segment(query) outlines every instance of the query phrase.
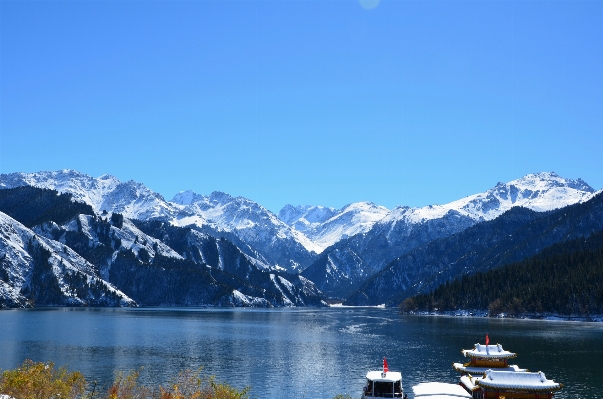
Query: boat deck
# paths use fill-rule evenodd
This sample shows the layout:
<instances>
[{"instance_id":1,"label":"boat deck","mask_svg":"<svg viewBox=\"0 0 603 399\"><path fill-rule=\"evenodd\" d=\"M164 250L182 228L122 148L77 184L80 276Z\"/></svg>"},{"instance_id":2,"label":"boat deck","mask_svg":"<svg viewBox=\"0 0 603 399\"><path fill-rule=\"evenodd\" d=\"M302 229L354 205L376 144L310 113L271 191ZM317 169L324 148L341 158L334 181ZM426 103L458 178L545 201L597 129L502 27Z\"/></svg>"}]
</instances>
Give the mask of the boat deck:
<instances>
[{"instance_id":1,"label":"boat deck","mask_svg":"<svg viewBox=\"0 0 603 399\"><path fill-rule=\"evenodd\" d=\"M412 387L416 399L472 399L472 396L458 384L454 384L435 382L429 382L427 383L421 383Z\"/></svg>"}]
</instances>

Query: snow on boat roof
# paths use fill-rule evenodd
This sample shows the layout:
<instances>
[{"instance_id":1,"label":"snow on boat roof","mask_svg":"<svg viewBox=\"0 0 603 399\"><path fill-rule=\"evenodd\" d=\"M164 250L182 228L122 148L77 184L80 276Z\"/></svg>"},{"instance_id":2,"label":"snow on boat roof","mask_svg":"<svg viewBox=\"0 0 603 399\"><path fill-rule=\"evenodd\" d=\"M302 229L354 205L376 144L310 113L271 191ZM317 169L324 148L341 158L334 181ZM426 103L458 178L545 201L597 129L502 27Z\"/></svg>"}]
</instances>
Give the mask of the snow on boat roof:
<instances>
[{"instance_id":1,"label":"snow on boat roof","mask_svg":"<svg viewBox=\"0 0 603 399\"><path fill-rule=\"evenodd\" d=\"M469 373L474 374L482 374L489 370L494 368L492 367L484 367L466 366L461 363L453 363L453 367L456 371ZM516 365L510 365L507 367L503 367L495 369L496 371L519 372L525 372L529 370L523 369Z\"/></svg>"},{"instance_id":2,"label":"snow on boat roof","mask_svg":"<svg viewBox=\"0 0 603 399\"><path fill-rule=\"evenodd\" d=\"M545 374L541 371L533 373L531 372L509 372L488 370L482 378L474 379L477 385L487 388L502 389L512 389L534 391L545 391L558 390L562 388L562 385L551 380L546 379Z\"/></svg>"},{"instance_id":3,"label":"snow on boat roof","mask_svg":"<svg viewBox=\"0 0 603 399\"><path fill-rule=\"evenodd\" d=\"M473 391L479 388L476 384L476 382L477 378L475 378L470 375L465 375L460 378L460 383L464 386L471 391Z\"/></svg>"},{"instance_id":4,"label":"snow on boat roof","mask_svg":"<svg viewBox=\"0 0 603 399\"><path fill-rule=\"evenodd\" d=\"M513 358L517 356L516 353L514 353L504 350L500 344L492 345L481 345L478 342L472 350L461 350L465 357L493 358Z\"/></svg>"},{"instance_id":5,"label":"snow on boat roof","mask_svg":"<svg viewBox=\"0 0 603 399\"><path fill-rule=\"evenodd\" d=\"M466 398L470 399L473 397L458 384L454 384L435 382L428 382L426 383L421 383L412 387L415 398L432 399L453 399Z\"/></svg>"},{"instance_id":6,"label":"snow on boat roof","mask_svg":"<svg viewBox=\"0 0 603 399\"><path fill-rule=\"evenodd\" d=\"M382 371L369 371L366 376L367 379L374 381L393 382L402 380L402 376L400 372L394 372L388 371L385 376L384 378L382 375Z\"/></svg>"}]
</instances>

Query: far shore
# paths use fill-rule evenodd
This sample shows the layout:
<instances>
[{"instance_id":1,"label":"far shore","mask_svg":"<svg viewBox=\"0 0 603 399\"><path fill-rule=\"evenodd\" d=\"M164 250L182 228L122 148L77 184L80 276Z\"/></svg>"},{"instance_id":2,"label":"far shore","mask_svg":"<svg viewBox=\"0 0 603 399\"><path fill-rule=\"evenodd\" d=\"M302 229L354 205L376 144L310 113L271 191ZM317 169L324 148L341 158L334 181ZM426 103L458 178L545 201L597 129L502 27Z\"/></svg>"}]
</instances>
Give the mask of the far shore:
<instances>
[{"instance_id":1,"label":"far shore","mask_svg":"<svg viewBox=\"0 0 603 399\"><path fill-rule=\"evenodd\" d=\"M583 316L569 315L571 316L548 313L524 313L519 315L502 313L490 317L487 311L473 311L457 310L455 311L417 311L401 312L402 314L407 315L432 316L455 317L478 317L483 318L506 319L531 320L562 321L585 322L603 322L603 315L593 315Z\"/></svg>"}]
</instances>

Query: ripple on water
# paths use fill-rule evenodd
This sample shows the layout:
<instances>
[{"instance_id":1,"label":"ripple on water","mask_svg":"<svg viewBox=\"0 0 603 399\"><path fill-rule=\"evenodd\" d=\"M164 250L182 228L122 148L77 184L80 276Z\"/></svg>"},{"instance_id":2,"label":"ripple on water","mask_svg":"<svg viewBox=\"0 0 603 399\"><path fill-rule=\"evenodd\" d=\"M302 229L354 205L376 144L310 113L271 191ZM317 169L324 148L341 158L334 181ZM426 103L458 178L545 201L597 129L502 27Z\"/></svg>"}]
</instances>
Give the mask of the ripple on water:
<instances>
[{"instance_id":1,"label":"ripple on water","mask_svg":"<svg viewBox=\"0 0 603 399\"><path fill-rule=\"evenodd\" d=\"M518 353L517 364L535 371L542 370L548 377L565 384L565 388L555 398L593 398L599 396L603 374L599 361L603 356L603 324L490 319L465 317L400 316L394 309L341 308L337 309L286 309L264 310L226 309L57 309L41 311L0 311L0 345L3 349L0 365L3 369L17 367L26 357L38 361L52 360L58 365L67 365L70 369L82 371L87 378L106 385L112 381L115 371L143 369L140 379L147 383L163 383L183 369L195 369L204 366L206 372L237 387L252 386L252 396L264 399L291 397L330 399L341 392L359 398L367 369L380 369L384 355L391 369L402 371L404 388L412 399L412 385L426 381L456 382L459 378L450 363L465 360L460 351L482 341L488 332L492 341L501 343L507 349Z\"/></svg>"}]
</instances>

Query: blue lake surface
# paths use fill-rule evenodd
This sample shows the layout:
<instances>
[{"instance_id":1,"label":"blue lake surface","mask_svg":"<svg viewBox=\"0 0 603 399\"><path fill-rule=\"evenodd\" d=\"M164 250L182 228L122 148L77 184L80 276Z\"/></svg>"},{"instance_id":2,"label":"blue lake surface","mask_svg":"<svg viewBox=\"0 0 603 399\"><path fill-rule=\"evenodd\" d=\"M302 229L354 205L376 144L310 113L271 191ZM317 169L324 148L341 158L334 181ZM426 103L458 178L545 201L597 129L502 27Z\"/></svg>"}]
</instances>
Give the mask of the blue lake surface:
<instances>
[{"instance_id":1,"label":"blue lake surface","mask_svg":"<svg viewBox=\"0 0 603 399\"><path fill-rule=\"evenodd\" d=\"M465 362L460 349L470 349L489 332L491 343L501 343L504 348L518 354L514 363L531 371L544 371L547 377L564 384L564 388L555 398L600 398L603 394L603 323L595 323L492 319L467 317L402 316L394 309L365 308L235 309L155 308L114 309L99 308L52 308L42 309L0 311L0 369L15 368L25 360L48 361L82 372L89 381L97 381L100 386L107 387L117 371L142 370L141 379L146 383L164 383L181 370L204 367L205 372L239 388L250 386L252 396L262 399L293 398L331 399L337 394L348 394L359 399L367 370L380 370L383 356L387 357L390 370L403 372L403 389L413 398L411 386L424 381L458 382L458 375L452 368L452 362Z\"/></svg>"}]
</instances>

